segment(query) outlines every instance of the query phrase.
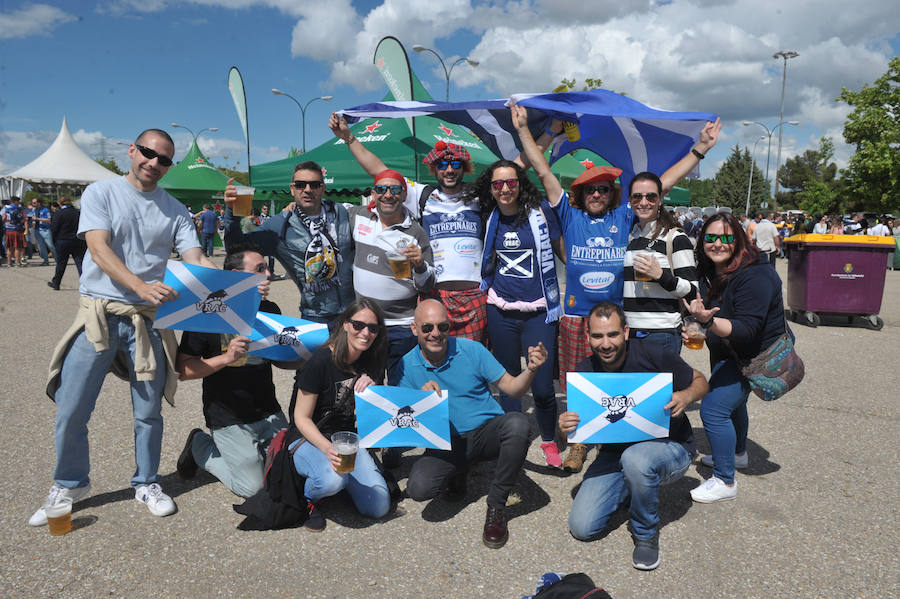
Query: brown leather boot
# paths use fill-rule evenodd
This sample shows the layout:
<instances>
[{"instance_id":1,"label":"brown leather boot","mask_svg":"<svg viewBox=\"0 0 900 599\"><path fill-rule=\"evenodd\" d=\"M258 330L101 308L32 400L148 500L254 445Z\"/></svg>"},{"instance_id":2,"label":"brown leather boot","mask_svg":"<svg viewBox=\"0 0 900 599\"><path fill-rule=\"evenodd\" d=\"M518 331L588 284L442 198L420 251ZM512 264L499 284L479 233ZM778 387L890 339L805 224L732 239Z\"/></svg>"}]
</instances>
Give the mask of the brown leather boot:
<instances>
[{"instance_id":1,"label":"brown leather boot","mask_svg":"<svg viewBox=\"0 0 900 599\"><path fill-rule=\"evenodd\" d=\"M508 539L508 532L506 518L504 509L488 505L483 535L483 542L487 547L497 549L505 545Z\"/></svg>"},{"instance_id":2,"label":"brown leather boot","mask_svg":"<svg viewBox=\"0 0 900 599\"><path fill-rule=\"evenodd\" d=\"M563 462L563 469L569 472L576 473L581 471L587 454L589 450L589 445L577 443L575 444L570 444L567 456Z\"/></svg>"}]
</instances>

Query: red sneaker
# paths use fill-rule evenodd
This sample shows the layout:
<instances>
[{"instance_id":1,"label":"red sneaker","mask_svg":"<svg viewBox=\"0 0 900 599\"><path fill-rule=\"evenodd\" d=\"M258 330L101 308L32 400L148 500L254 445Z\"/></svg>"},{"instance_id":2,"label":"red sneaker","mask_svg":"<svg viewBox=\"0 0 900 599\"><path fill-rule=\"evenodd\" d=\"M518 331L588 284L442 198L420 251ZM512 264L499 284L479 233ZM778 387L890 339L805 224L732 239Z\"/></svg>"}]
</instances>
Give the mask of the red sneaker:
<instances>
[{"instance_id":1,"label":"red sneaker","mask_svg":"<svg viewBox=\"0 0 900 599\"><path fill-rule=\"evenodd\" d=\"M551 441L550 442L542 443L540 447L544 454L547 465L554 468L560 468L562 465L562 460L557 446L555 442Z\"/></svg>"}]
</instances>

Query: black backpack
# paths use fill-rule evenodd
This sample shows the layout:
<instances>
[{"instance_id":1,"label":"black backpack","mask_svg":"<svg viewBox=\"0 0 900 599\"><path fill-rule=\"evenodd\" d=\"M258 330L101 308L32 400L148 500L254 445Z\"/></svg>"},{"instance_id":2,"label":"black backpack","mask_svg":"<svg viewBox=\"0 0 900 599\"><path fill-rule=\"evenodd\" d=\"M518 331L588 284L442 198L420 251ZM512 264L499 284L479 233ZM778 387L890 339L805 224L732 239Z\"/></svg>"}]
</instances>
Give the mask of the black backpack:
<instances>
[{"instance_id":1,"label":"black backpack","mask_svg":"<svg viewBox=\"0 0 900 599\"><path fill-rule=\"evenodd\" d=\"M534 595L531 599L612 599L610 595L604 589L597 587L589 576L583 573L572 573L565 576L555 583L548 587L544 587L541 591Z\"/></svg>"}]
</instances>

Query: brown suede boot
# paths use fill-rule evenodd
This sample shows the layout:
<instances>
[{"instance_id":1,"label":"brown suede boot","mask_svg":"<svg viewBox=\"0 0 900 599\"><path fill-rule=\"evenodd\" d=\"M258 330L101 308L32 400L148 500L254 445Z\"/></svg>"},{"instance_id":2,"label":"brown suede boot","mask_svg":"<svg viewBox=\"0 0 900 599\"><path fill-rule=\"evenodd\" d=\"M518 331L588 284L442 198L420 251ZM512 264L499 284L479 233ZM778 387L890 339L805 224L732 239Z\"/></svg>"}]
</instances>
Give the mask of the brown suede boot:
<instances>
[{"instance_id":1,"label":"brown suede boot","mask_svg":"<svg viewBox=\"0 0 900 599\"><path fill-rule=\"evenodd\" d=\"M567 456L563 462L563 469L569 472L576 473L581 471L587 454L589 450L589 446L584 444L577 443L575 444L570 444Z\"/></svg>"}]
</instances>

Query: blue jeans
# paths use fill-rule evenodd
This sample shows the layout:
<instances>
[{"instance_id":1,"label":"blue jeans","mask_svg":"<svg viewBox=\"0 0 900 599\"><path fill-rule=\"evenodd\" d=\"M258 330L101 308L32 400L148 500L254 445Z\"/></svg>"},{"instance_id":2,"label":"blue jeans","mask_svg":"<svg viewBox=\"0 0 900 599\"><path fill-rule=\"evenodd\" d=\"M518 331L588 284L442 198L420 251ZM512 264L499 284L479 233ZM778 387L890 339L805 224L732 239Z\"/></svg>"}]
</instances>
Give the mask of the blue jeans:
<instances>
[{"instance_id":1,"label":"blue jeans","mask_svg":"<svg viewBox=\"0 0 900 599\"><path fill-rule=\"evenodd\" d=\"M388 385L396 386L401 377L402 372L398 367L402 357L412 349L417 346L417 339L410 329L409 325L397 325L387 327L388 342L387 381Z\"/></svg>"},{"instance_id":2,"label":"blue jeans","mask_svg":"<svg viewBox=\"0 0 900 599\"><path fill-rule=\"evenodd\" d=\"M556 343L558 328L557 323L546 324L546 311L536 312L523 312L502 310L493 305L487 304L487 327L493 353L500 364L513 376L518 376L521 372L521 358L527 355L527 348L542 342L549 354L547 361L538 369L531 387L535 408L535 413L542 441L547 442L555 440L557 408L553 383ZM501 392L498 400L505 412L522 411L521 400L511 398Z\"/></svg>"},{"instance_id":3,"label":"blue jeans","mask_svg":"<svg viewBox=\"0 0 900 599\"><path fill-rule=\"evenodd\" d=\"M212 256L214 249L214 239L215 233L201 233L201 245L204 252L207 256Z\"/></svg>"},{"instance_id":4,"label":"blue jeans","mask_svg":"<svg viewBox=\"0 0 900 599\"><path fill-rule=\"evenodd\" d=\"M55 397L57 408L55 435L57 458L54 479L59 486L69 488L81 487L89 483L90 464L87 426L105 377L116 354L122 352L132 373L130 383L133 409L136 471L130 482L134 486L157 482L163 430L163 421L161 415L161 399L166 377L166 359L159 333L148 319L144 318L157 367L154 379L150 381L137 381L134 374L135 332L130 317L107 314L109 348L101 352L96 350L83 331L78 335L68 351L62 368L60 385Z\"/></svg>"},{"instance_id":5,"label":"blue jeans","mask_svg":"<svg viewBox=\"0 0 900 599\"><path fill-rule=\"evenodd\" d=\"M651 539L657 534L659 522L659 487L679 480L687 470L691 461L690 455L680 443L666 439L659 439L633 444L622 453L600 450L596 459L587 470L580 488L573 502L568 521L569 530L574 537L581 540L590 540L601 534L605 529L611 516L630 498L629 516L631 520L634 537L642 540Z\"/></svg>"},{"instance_id":6,"label":"blue jeans","mask_svg":"<svg viewBox=\"0 0 900 599\"><path fill-rule=\"evenodd\" d=\"M50 229L40 229L38 228L33 231L32 236L39 253L44 262L48 262L49 256L48 251L53 253L55 259L56 257L56 251L53 245Z\"/></svg>"},{"instance_id":7,"label":"blue jeans","mask_svg":"<svg viewBox=\"0 0 900 599\"><path fill-rule=\"evenodd\" d=\"M265 454L261 451L280 430L287 428L288 423L283 413L279 411L259 421L233 425L211 429L211 435L203 432L194 435L192 442L192 454L199 467L211 473L236 495L247 498L252 496L263 488L264 462Z\"/></svg>"},{"instance_id":8,"label":"blue jeans","mask_svg":"<svg viewBox=\"0 0 900 599\"><path fill-rule=\"evenodd\" d=\"M709 381L709 391L702 400L700 407L700 415L711 447L714 464L713 475L728 484L734 482L735 465L734 460L735 453L743 453L746 449L749 421L747 409L747 401L750 390L749 384L732 359L717 362L713 367Z\"/></svg>"},{"instance_id":9,"label":"blue jeans","mask_svg":"<svg viewBox=\"0 0 900 599\"><path fill-rule=\"evenodd\" d=\"M348 474L338 474L333 468L326 455L310 442L304 442L293 455L293 460L296 471L306 478L304 491L308 500L315 503L346 489L358 510L362 515L372 518L379 518L387 514L390 508L390 495L383 477L377 468L368 450L360 448L357 454L354 470ZM300 442L298 439L291 447Z\"/></svg>"},{"instance_id":10,"label":"blue jeans","mask_svg":"<svg viewBox=\"0 0 900 599\"><path fill-rule=\"evenodd\" d=\"M644 341L644 342L657 344L680 356L683 342L680 333L660 331L645 333L634 332L633 337Z\"/></svg>"}]
</instances>

